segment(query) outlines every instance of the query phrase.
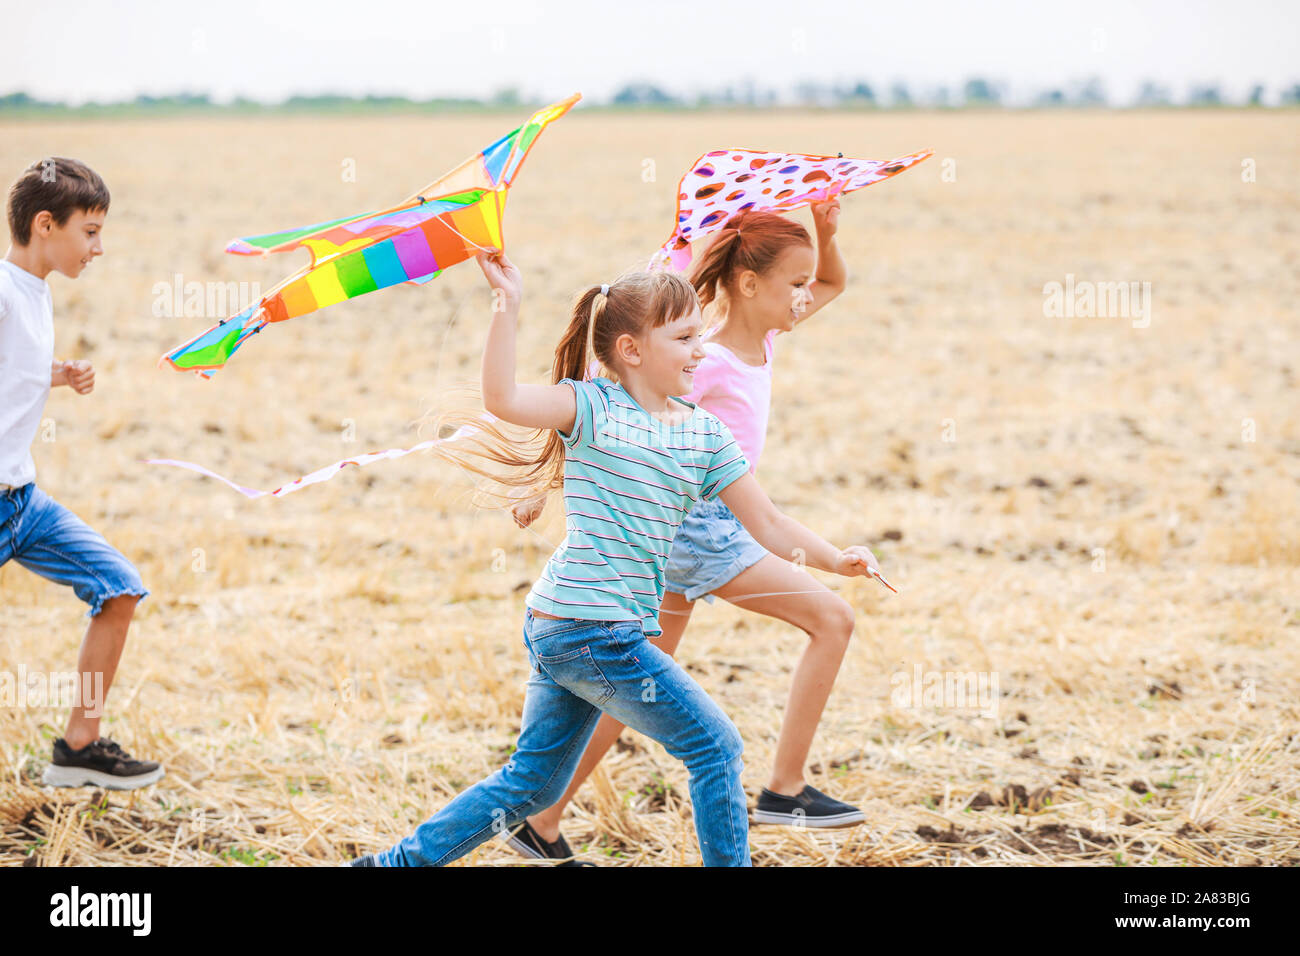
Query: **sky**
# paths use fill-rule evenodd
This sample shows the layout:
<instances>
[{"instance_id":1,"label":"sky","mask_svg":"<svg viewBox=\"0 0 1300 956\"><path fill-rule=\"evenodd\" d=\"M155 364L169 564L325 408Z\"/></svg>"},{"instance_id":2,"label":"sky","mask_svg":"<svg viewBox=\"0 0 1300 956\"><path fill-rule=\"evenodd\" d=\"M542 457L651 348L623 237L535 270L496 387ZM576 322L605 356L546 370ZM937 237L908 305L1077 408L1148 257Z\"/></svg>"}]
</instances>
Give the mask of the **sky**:
<instances>
[{"instance_id":1,"label":"sky","mask_svg":"<svg viewBox=\"0 0 1300 956\"><path fill-rule=\"evenodd\" d=\"M599 103L628 82L650 82L672 93L686 94L749 82L786 93L800 83L870 82L879 92L902 80L919 93L943 84L956 92L974 74L1002 84L1012 101L1098 75L1114 102L1131 100L1143 80L1153 79L1181 100L1193 83L1216 83L1232 98L1242 98L1256 82L1268 88L1267 102L1276 101L1279 89L1300 83L1300 3L1295 0L1089 0L989 0L985 2L893 2L754 0L743 2L557 2L401 0L184 3L138 0L115 2L0 0L0 22L7 39L0 63L0 94L22 90L40 98L80 102L179 92L207 93L220 102L239 96L273 102L293 94L335 93L486 97L512 86L531 98L552 100L576 91Z\"/></svg>"}]
</instances>

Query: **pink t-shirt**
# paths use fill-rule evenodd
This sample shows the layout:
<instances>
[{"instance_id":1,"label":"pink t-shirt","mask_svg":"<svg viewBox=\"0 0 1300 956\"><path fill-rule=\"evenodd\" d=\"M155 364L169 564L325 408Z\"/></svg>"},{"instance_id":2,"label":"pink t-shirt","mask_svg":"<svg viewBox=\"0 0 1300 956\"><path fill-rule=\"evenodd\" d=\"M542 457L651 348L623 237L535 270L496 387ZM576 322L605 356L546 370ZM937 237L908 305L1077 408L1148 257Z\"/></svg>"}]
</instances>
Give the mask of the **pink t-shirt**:
<instances>
[{"instance_id":1,"label":"pink t-shirt","mask_svg":"<svg viewBox=\"0 0 1300 956\"><path fill-rule=\"evenodd\" d=\"M750 473L754 473L764 446L771 401L772 368L774 357L774 342L779 330L773 329L764 338L766 360L763 366L750 366L723 345L708 340L717 327L706 330L703 345L707 355L697 366L692 392L680 397L705 409L726 424L747 459ZM586 373L589 379L597 374L599 363L593 360Z\"/></svg>"},{"instance_id":2,"label":"pink t-shirt","mask_svg":"<svg viewBox=\"0 0 1300 956\"><path fill-rule=\"evenodd\" d=\"M770 410L774 343L778 330L772 329L764 339L766 362L761 366L748 365L723 345L709 341L710 329L703 342L707 357L697 367L692 391L683 398L704 408L726 424L748 460L750 473L755 473L764 445Z\"/></svg>"}]
</instances>

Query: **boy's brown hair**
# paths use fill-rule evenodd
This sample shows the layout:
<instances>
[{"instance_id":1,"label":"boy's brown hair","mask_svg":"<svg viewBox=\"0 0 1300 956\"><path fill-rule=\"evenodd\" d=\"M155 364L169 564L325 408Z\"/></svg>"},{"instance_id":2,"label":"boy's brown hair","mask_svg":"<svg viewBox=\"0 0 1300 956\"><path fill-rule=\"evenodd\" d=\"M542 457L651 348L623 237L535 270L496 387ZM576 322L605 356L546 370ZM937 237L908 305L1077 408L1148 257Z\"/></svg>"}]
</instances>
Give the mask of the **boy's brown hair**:
<instances>
[{"instance_id":1,"label":"boy's brown hair","mask_svg":"<svg viewBox=\"0 0 1300 956\"><path fill-rule=\"evenodd\" d=\"M110 194L102 178L85 164L77 160L61 157L47 157L30 165L10 188L8 195L8 223L13 242L21 247L30 244L32 220L42 210L49 211L56 225L63 227L74 211L107 211L110 203Z\"/></svg>"}]
</instances>

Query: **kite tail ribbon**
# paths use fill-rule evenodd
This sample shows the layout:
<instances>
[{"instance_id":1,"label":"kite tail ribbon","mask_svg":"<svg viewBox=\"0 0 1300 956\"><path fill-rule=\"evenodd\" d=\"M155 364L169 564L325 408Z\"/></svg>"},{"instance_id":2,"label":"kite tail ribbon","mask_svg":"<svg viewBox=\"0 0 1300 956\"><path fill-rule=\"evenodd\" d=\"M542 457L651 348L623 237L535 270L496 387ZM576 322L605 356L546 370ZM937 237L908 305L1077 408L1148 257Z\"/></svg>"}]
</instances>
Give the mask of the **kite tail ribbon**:
<instances>
[{"instance_id":1,"label":"kite tail ribbon","mask_svg":"<svg viewBox=\"0 0 1300 956\"><path fill-rule=\"evenodd\" d=\"M468 438L482 430L475 426L463 426L447 438L427 440L405 449L393 449L365 454L341 460L297 479L272 491L264 491L243 486L208 469L194 463L168 459L145 459L142 463L176 467L190 470L219 481L249 498L274 497L279 498L311 485L328 481L348 466L364 467L378 461L397 459L410 454ZM489 413L484 413L483 421L494 422L499 419Z\"/></svg>"}]
</instances>

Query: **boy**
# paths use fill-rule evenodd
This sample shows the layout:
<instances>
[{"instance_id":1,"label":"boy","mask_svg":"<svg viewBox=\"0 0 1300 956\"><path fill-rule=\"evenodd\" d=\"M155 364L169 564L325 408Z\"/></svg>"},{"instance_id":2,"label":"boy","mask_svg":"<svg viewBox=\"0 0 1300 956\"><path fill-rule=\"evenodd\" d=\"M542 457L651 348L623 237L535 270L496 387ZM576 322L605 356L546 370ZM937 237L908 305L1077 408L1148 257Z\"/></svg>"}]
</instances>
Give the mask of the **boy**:
<instances>
[{"instance_id":1,"label":"boy","mask_svg":"<svg viewBox=\"0 0 1300 956\"><path fill-rule=\"evenodd\" d=\"M63 737L53 743L53 761L42 778L46 785L132 789L157 782L165 772L158 763L133 759L113 741L99 736L99 720L137 602L148 594L135 567L86 524L37 488L30 446L36 434L50 388L67 385L83 396L94 389L94 371L88 361L60 362L53 360L52 298L45 277L53 270L75 279L102 250L100 235L111 197L101 177L78 161L55 157L33 163L11 187L8 198L8 220L12 243L0 265L0 566L12 559L45 578L69 586L90 606L88 626L78 659L79 691Z\"/></svg>"}]
</instances>

